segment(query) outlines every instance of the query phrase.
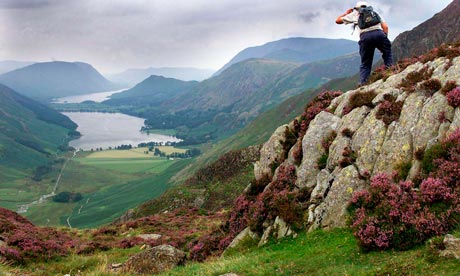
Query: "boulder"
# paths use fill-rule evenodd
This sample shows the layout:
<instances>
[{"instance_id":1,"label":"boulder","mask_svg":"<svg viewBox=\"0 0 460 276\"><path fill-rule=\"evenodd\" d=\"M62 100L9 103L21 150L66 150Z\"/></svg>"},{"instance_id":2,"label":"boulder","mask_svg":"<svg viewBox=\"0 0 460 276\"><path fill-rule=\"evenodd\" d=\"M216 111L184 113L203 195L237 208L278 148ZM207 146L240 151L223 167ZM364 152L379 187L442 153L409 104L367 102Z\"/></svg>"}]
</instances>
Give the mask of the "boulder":
<instances>
[{"instance_id":1,"label":"boulder","mask_svg":"<svg viewBox=\"0 0 460 276\"><path fill-rule=\"evenodd\" d=\"M338 227L344 227L346 224L347 211L346 210L349 202L352 196L353 192L366 188L366 181L360 179L357 169L352 165L342 169L334 181L324 201L323 205L315 210L315 216L322 216L315 219L321 221L321 226L325 228Z\"/></svg>"},{"instance_id":2,"label":"boulder","mask_svg":"<svg viewBox=\"0 0 460 276\"><path fill-rule=\"evenodd\" d=\"M394 128L390 135L383 144L379 157L377 158L373 173L373 175L382 172L391 173L396 170L398 166L408 162L411 162L413 153L412 142L412 135L406 128L402 127L400 123L395 123Z\"/></svg>"},{"instance_id":3,"label":"boulder","mask_svg":"<svg viewBox=\"0 0 460 276\"><path fill-rule=\"evenodd\" d=\"M443 241L445 248L445 249L440 252L440 256L445 257L451 258L460 259L460 239L449 234L447 235L446 235Z\"/></svg>"},{"instance_id":4,"label":"boulder","mask_svg":"<svg viewBox=\"0 0 460 276\"><path fill-rule=\"evenodd\" d=\"M440 93L435 93L432 97L427 100L423 107L418 121L413 131L414 143L413 145L414 149L426 148L430 141L438 136L439 126L440 128L441 123L439 119L439 114L444 113L446 118L453 118L454 109L448 105L446 97Z\"/></svg>"},{"instance_id":5,"label":"boulder","mask_svg":"<svg viewBox=\"0 0 460 276\"><path fill-rule=\"evenodd\" d=\"M136 236L145 240L157 240L161 238L163 236L159 234L140 234Z\"/></svg>"},{"instance_id":6,"label":"boulder","mask_svg":"<svg viewBox=\"0 0 460 276\"><path fill-rule=\"evenodd\" d=\"M234 248L241 244L241 242L247 239L250 239L258 241L260 238L258 234L252 231L251 231L249 227L247 227L235 237L228 247L229 248Z\"/></svg>"},{"instance_id":7,"label":"boulder","mask_svg":"<svg viewBox=\"0 0 460 276\"><path fill-rule=\"evenodd\" d=\"M359 170L360 174L372 173L376 161L381 151L382 146L385 140L387 129L386 125L380 120L376 118L377 109L373 109L369 115L365 119L362 126L358 129L353 137L352 142L352 149L356 154L356 164Z\"/></svg>"},{"instance_id":8,"label":"boulder","mask_svg":"<svg viewBox=\"0 0 460 276\"><path fill-rule=\"evenodd\" d=\"M273 171L272 169L274 164L281 164L284 160L284 152L282 143L286 140L285 133L286 128L288 128L287 123L277 128L276 130L267 142L265 143L260 151L260 160L255 163L254 168L255 179L258 180L262 179L266 175L273 176Z\"/></svg>"},{"instance_id":9,"label":"boulder","mask_svg":"<svg viewBox=\"0 0 460 276\"><path fill-rule=\"evenodd\" d=\"M123 269L121 270L125 273L130 272L130 273L149 274L156 274L164 272L173 268L176 266L184 264L186 259L186 254L182 251L175 248L169 245L160 245L135 255L129 258L127 262L123 264Z\"/></svg>"},{"instance_id":10,"label":"boulder","mask_svg":"<svg viewBox=\"0 0 460 276\"><path fill-rule=\"evenodd\" d=\"M319 172L317 165L317 162L321 156L325 153L325 149L322 146L322 141L336 131L340 122L340 118L330 113L323 111L316 116L314 120L312 120L308 129L302 141L303 160L297 171L297 177L296 186L300 188L306 187L309 188L313 188L316 184L316 177Z\"/></svg>"}]
</instances>

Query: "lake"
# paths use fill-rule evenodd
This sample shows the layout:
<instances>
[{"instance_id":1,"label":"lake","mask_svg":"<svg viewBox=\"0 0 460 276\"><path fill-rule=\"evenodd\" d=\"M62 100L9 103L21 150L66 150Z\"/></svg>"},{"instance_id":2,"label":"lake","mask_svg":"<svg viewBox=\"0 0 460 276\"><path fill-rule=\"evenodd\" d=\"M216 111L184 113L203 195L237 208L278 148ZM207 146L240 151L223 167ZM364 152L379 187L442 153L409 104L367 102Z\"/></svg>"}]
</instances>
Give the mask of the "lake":
<instances>
[{"instance_id":1,"label":"lake","mask_svg":"<svg viewBox=\"0 0 460 276\"><path fill-rule=\"evenodd\" d=\"M53 100L53 103L63 104L68 103L80 103L86 101L102 102L109 99L111 95L128 89L129 88L125 88L125 89L110 91L94 93L72 96L64 97Z\"/></svg>"},{"instance_id":2,"label":"lake","mask_svg":"<svg viewBox=\"0 0 460 276\"><path fill-rule=\"evenodd\" d=\"M119 113L76 112L64 112L63 114L67 116L78 125L77 130L83 135L78 139L70 141L69 145L77 149L89 150L99 148L106 149L110 147L113 148L122 144L136 146L140 143L149 142L177 142L182 141L176 137L157 134L148 134L140 131L141 127L144 126L144 119Z\"/></svg>"}]
</instances>

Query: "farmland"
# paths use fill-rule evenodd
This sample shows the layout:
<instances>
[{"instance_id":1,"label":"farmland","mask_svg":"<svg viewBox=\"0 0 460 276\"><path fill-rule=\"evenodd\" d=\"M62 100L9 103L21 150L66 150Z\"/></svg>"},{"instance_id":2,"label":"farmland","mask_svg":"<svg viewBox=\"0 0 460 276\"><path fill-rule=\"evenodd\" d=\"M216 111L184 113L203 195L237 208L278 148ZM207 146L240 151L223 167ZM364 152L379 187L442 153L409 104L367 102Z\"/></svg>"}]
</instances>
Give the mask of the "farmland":
<instances>
[{"instance_id":1,"label":"farmland","mask_svg":"<svg viewBox=\"0 0 460 276\"><path fill-rule=\"evenodd\" d=\"M92 152L78 152L75 158L70 159L61 177L57 192L77 192L83 194L83 201L68 203L58 203L50 200L44 203L32 206L25 215L35 223L42 225L56 226L63 225L82 228L95 227L112 221L120 216L127 210L136 206L145 201L160 196L169 186L169 179L191 162L191 159L172 159L154 156L147 148L137 148L128 150L112 150ZM169 147L162 147L161 151L168 153L177 152L182 153L186 150ZM50 174L48 182L56 178ZM39 192L35 192L35 197L39 196Z\"/></svg>"}]
</instances>

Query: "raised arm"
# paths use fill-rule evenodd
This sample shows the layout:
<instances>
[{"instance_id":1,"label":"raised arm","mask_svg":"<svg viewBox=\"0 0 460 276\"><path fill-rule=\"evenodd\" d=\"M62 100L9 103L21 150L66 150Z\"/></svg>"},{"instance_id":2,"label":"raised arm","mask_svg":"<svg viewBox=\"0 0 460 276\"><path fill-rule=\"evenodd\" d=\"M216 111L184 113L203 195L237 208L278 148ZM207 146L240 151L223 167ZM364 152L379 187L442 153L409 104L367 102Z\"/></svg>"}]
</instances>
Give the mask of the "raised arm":
<instances>
[{"instance_id":1,"label":"raised arm","mask_svg":"<svg viewBox=\"0 0 460 276\"><path fill-rule=\"evenodd\" d=\"M388 28L388 24L386 22L382 22L381 25L383 31L387 36L388 34L388 30L389 32Z\"/></svg>"},{"instance_id":2,"label":"raised arm","mask_svg":"<svg viewBox=\"0 0 460 276\"><path fill-rule=\"evenodd\" d=\"M336 24L342 24L344 23L343 18L345 16L353 12L353 8L348 9L344 14L343 14L337 17L336 22Z\"/></svg>"}]
</instances>

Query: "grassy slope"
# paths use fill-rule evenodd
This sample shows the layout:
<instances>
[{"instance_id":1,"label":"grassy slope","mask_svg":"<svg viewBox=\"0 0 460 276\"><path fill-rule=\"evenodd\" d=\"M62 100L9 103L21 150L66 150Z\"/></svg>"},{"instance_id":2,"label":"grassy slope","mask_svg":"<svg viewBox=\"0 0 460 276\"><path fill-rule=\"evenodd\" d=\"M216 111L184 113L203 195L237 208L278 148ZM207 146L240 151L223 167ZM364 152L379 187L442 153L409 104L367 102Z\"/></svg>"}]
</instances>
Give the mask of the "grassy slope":
<instances>
[{"instance_id":1,"label":"grassy slope","mask_svg":"<svg viewBox=\"0 0 460 276\"><path fill-rule=\"evenodd\" d=\"M165 158L147 157L140 148L127 151L109 151L97 152L90 154L84 153L69 161L61 178L57 193L67 191L82 193L84 199L76 203L58 203L50 201L45 203L33 206L24 215L37 225L51 225L55 226L66 225L69 214L72 227L84 228L95 227L108 223L119 217L129 208L133 208L147 200L158 197L169 187L169 179L192 160L169 160ZM0 196L8 197L24 203L28 203L38 198L38 195L49 193L49 189L30 189L20 193L16 189L5 191L0 190ZM54 170L43 182L49 188L54 185L58 170ZM11 201L9 208L15 210L17 203ZM166 146L164 150L174 151Z\"/></svg>"},{"instance_id":2,"label":"grassy slope","mask_svg":"<svg viewBox=\"0 0 460 276\"><path fill-rule=\"evenodd\" d=\"M442 259L436 256L430 251L428 246L422 246L411 250L399 252L389 251L364 253L359 250L355 239L348 229L336 229L331 231L320 230L307 234L302 232L297 238L283 240L260 248L254 247L248 250L229 252L228 256L200 264L190 264L184 267L179 267L163 275L219 275L231 272L241 275L457 275L460 270L460 261L456 260Z\"/></svg>"},{"instance_id":3,"label":"grassy slope","mask_svg":"<svg viewBox=\"0 0 460 276\"><path fill-rule=\"evenodd\" d=\"M297 238L284 239L278 242L272 242L262 247L254 247L247 243L245 247L229 252L223 257L210 260L204 263L189 263L185 266L179 267L161 275L220 275L231 272L241 275L399 275L457 275L460 270L460 260L440 258L426 244L407 251L391 251L366 253L359 250L355 239L348 229L335 229L330 231L320 230L309 233L300 233ZM74 255L58 260L40 263L32 263L23 267L12 268L0 263L0 272L9 272L19 275L31 273L35 275L62 275L79 271L85 275L115 275L106 268L111 264L124 262L132 255L141 251L139 245L130 249L116 249L91 255ZM130 274L116 274L120 275L132 275Z\"/></svg>"},{"instance_id":4,"label":"grassy slope","mask_svg":"<svg viewBox=\"0 0 460 276\"><path fill-rule=\"evenodd\" d=\"M290 122L296 117L302 114L307 103L322 91L327 90L339 90L346 91L355 87L357 82L357 77L351 78L338 79L329 82L318 89L312 90L308 90L296 96L291 97L279 105L265 112L260 115L246 127L234 135L214 145L195 161L193 167L188 167L181 172L174 180L175 183L179 183L192 175L198 169L215 160L224 153L231 150L243 148L253 145L263 144L267 140L279 126Z\"/></svg>"}]
</instances>

